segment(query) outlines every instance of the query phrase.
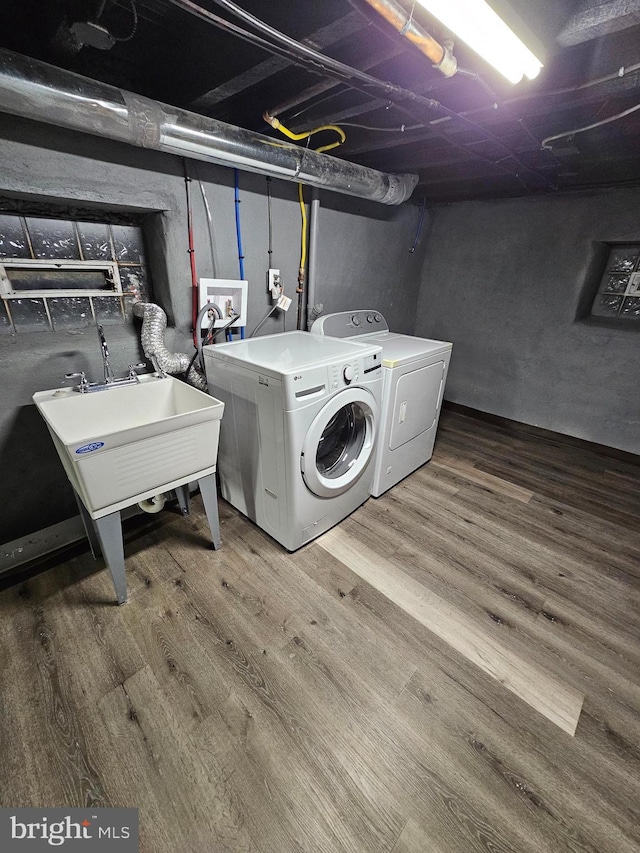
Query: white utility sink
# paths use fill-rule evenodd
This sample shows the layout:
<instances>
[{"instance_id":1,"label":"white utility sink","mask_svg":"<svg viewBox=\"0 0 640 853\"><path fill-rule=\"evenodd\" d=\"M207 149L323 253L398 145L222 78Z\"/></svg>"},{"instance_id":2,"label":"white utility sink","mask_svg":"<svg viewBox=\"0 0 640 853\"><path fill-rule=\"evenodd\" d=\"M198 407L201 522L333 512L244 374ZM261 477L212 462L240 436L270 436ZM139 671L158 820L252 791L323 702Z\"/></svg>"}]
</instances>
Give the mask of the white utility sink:
<instances>
[{"instance_id":1,"label":"white utility sink","mask_svg":"<svg viewBox=\"0 0 640 853\"><path fill-rule=\"evenodd\" d=\"M224 403L170 376L162 377L148 373L140 377L137 384L84 394L67 388L36 392L33 400L48 427L71 484L94 519L120 509L157 492L172 489L174 483L198 479L205 470L215 470L220 426Z\"/></svg>"}]
</instances>

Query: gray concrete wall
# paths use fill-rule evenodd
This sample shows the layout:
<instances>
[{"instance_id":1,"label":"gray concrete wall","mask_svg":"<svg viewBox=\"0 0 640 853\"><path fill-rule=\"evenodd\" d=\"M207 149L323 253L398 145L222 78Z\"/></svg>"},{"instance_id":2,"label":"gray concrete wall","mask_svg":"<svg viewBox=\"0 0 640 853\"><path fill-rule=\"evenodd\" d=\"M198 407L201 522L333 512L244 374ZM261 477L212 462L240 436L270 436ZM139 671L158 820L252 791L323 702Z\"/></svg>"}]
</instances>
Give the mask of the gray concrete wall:
<instances>
[{"instance_id":1,"label":"gray concrete wall","mask_svg":"<svg viewBox=\"0 0 640 853\"><path fill-rule=\"evenodd\" d=\"M173 349L191 353L191 284L187 243L186 204L182 162L177 158L4 116L0 125L1 156L0 195L81 206L146 213L145 228L155 299L167 312L170 323L165 342ZM74 500L48 434L30 399L34 391L62 385L64 373L84 368L92 379L101 376L101 365L95 332L90 330L83 333L47 332L0 336L2 403L0 411L0 469L2 473L3 511L0 517L0 543L9 542L75 515ZM423 246L410 255L418 212L414 205L388 208L322 192L317 300L329 311L372 306L384 311L395 328L410 330L417 301ZM233 192L233 170L192 163L192 174L202 179L212 213L214 238L211 242L198 183L192 183L197 266L200 277L238 278ZM268 231L266 178L241 172L241 208L246 276L249 281L248 331L252 330L270 307L266 289ZM271 186L273 201L273 265L281 269L286 293L295 301L286 316L266 322L260 334L296 328L295 289L299 257L300 215L295 184L273 180ZM132 325L107 329L113 365L125 369L128 362L140 360L139 327Z\"/></svg>"},{"instance_id":2,"label":"gray concrete wall","mask_svg":"<svg viewBox=\"0 0 640 853\"><path fill-rule=\"evenodd\" d=\"M316 301L323 302L325 313L349 310L355 308L372 308L381 311L394 331L411 334L414 326L417 302L417 288L415 282L419 284L428 227L428 216L425 217L420 239L415 252L411 253L420 213L418 206L408 205L392 208L351 199L347 208L338 196L324 194L320 217L319 246L319 278Z\"/></svg>"},{"instance_id":3,"label":"gray concrete wall","mask_svg":"<svg viewBox=\"0 0 640 853\"><path fill-rule=\"evenodd\" d=\"M599 241L640 241L640 189L602 191L541 198L461 203L433 209L415 327L416 334L451 340L455 344L445 398L470 407L631 452L640 453L640 330L601 326L575 319L580 308L588 303L594 283L594 259Z\"/></svg>"}]
</instances>

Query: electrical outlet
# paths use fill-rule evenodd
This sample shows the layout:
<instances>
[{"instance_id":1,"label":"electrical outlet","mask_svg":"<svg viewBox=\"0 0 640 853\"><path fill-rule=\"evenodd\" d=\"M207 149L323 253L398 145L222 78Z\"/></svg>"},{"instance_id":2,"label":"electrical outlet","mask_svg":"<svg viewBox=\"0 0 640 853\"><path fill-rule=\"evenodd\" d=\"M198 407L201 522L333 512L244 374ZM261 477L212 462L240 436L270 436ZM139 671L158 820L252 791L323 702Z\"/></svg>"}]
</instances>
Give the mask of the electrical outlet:
<instances>
[{"instance_id":1,"label":"electrical outlet","mask_svg":"<svg viewBox=\"0 0 640 853\"><path fill-rule=\"evenodd\" d=\"M282 286L280 276L280 269L269 268L267 272L268 289L273 300L278 300L282 292Z\"/></svg>"},{"instance_id":2,"label":"electrical outlet","mask_svg":"<svg viewBox=\"0 0 640 853\"><path fill-rule=\"evenodd\" d=\"M283 294L281 294L279 298L277 303L277 307L287 312L291 304L291 299Z\"/></svg>"}]
</instances>

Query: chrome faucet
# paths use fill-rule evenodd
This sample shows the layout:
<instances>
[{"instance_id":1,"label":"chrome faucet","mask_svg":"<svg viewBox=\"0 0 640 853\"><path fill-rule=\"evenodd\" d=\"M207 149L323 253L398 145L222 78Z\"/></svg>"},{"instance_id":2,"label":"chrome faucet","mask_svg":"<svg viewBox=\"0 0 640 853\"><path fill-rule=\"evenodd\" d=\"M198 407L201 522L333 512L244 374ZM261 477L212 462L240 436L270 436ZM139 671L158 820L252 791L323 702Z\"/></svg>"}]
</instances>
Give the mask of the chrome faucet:
<instances>
[{"instance_id":1,"label":"chrome faucet","mask_svg":"<svg viewBox=\"0 0 640 853\"><path fill-rule=\"evenodd\" d=\"M97 325L97 329L100 342L104 373L104 380L105 384L109 384L113 382L115 378L111 367L108 346L104 334L104 330L102 325Z\"/></svg>"},{"instance_id":2,"label":"chrome faucet","mask_svg":"<svg viewBox=\"0 0 640 853\"><path fill-rule=\"evenodd\" d=\"M166 378L167 374L163 368L161 367L155 354L150 355L150 359L157 374L161 378Z\"/></svg>"},{"instance_id":3,"label":"chrome faucet","mask_svg":"<svg viewBox=\"0 0 640 853\"><path fill-rule=\"evenodd\" d=\"M110 356L102 325L97 324L97 329L100 342L104 373L104 382L89 382L84 372L65 373L65 378L70 379L80 377L80 383L73 389L83 394L87 393L136 384L140 381L136 372L146 367L145 363L129 364L127 377L116 379L110 364ZM159 374L161 378L167 377L163 370Z\"/></svg>"}]
</instances>

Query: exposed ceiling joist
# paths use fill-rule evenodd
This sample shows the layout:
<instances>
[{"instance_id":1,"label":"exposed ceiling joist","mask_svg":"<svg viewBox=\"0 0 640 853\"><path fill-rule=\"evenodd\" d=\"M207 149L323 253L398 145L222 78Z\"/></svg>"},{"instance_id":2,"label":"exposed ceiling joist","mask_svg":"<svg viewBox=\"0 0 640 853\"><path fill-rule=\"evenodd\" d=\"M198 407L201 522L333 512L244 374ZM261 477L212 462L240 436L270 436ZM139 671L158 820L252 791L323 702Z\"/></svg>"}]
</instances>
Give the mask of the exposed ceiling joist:
<instances>
[{"instance_id":1,"label":"exposed ceiling joist","mask_svg":"<svg viewBox=\"0 0 640 853\"><path fill-rule=\"evenodd\" d=\"M225 100L238 94L264 80L291 66L293 63L281 57L273 56L211 90L202 94L189 104L189 109L197 111L206 111ZM302 41L310 47L318 50L322 50L356 33L369 25L360 13L354 11L324 27L312 33Z\"/></svg>"},{"instance_id":2,"label":"exposed ceiling joist","mask_svg":"<svg viewBox=\"0 0 640 853\"><path fill-rule=\"evenodd\" d=\"M308 125L311 120L316 126L329 123L338 124L352 118L370 113L380 109L396 109L389 100L371 97L370 99L348 107L325 111L321 114L311 113L313 118L306 121L304 125ZM411 90L418 94L424 94L430 91L429 80L424 80L420 82L413 82L410 86ZM297 122L292 125L294 130L302 129L301 123ZM352 92L353 97L362 97L360 92ZM405 117L405 123L411 124ZM396 114L403 115L400 111Z\"/></svg>"},{"instance_id":3,"label":"exposed ceiling joist","mask_svg":"<svg viewBox=\"0 0 640 853\"><path fill-rule=\"evenodd\" d=\"M571 46L632 27L640 24L640 0L583 0L577 10L562 29L557 37L558 43L564 47Z\"/></svg>"},{"instance_id":4,"label":"exposed ceiling joist","mask_svg":"<svg viewBox=\"0 0 640 853\"><path fill-rule=\"evenodd\" d=\"M99 0L4 0L0 46L112 85L251 130L268 132L260 120L264 109L280 114L287 128L296 133L324 124L345 124L346 143L330 153L338 159L391 172L418 170L421 180L415 195L439 200L537 193L594 185L640 183L640 111L627 112L640 101L640 0L489 0L513 10L524 23L533 19L550 50L543 72L536 80L510 87L460 41L453 48L463 72L447 79L381 20L361 14L358 0L281 0L270 4L260 0L235 0L242 9L294 43L288 48L263 29L260 43L239 37L233 28L212 27L205 17L175 14L176 0L134 0L139 21L133 37L102 51L88 45L79 51L62 50L55 34L99 4ZM131 18L131 0L107 0L104 25L124 35ZM297 60L297 49L319 47L321 56L301 52L307 61ZM428 28L431 18L416 5L414 16ZM331 63L343 66L343 75L327 75ZM219 0L191 0L211 10ZM554 137L552 150L542 150L540 141ZM414 129L393 133L378 129L403 126ZM584 132L584 128L608 118L614 120ZM409 12L414 0L400 0ZM408 97L397 100L401 89Z\"/></svg>"},{"instance_id":5,"label":"exposed ceiling joist","mask_svg":"<svg viewBox=\"0 0 640 853\"><path fill-rule=\"evenodd\" d=\"M324 93L344 86L344 85L332 79L327 79L301 92L297 95L269 109L268 112L272 115L278 116L282 113L290 110L297 106L308 102ZM387 49L370 57L359 65L360 69L364 71L368 71L373 69L384 62L397 56L402 52L401 48L395 45L389 45Z\"/></svg>"}]
</instances>

